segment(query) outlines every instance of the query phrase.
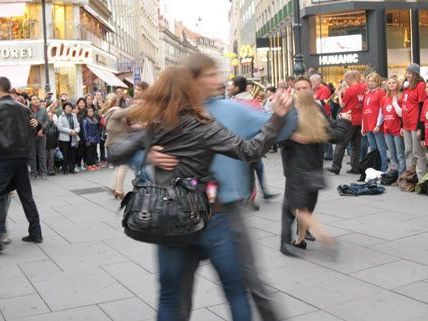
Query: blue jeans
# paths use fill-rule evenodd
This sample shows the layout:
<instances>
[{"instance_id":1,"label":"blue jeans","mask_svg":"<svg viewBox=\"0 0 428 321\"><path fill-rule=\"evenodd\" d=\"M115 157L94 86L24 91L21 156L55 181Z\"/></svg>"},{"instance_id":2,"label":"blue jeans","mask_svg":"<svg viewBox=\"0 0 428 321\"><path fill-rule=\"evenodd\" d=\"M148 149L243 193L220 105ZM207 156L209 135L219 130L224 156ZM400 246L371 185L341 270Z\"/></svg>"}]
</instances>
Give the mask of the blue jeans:
<instances>
[{"instance_id":1,"label":"blue jeans","mask_svg":"<svg viewBox=\"0 0 428 321\"><path fill-rule=\"evenodd\" d=\"M367 155L368 151L369 144L368 141L367 136L362 136L361 141L360 157L360 161Z\"/></svg>"},{"instance_id":2,"label":"blue jeans","mask_svg":"<svg viewBox=\"0 0 428 321\"><path fill-rule=\"evenodd\" d=\"M386 146L384 134L382 133L377 133L369 132L366 134L370 148L371 152L372 151L377 149L379 151L381 160L381 166L380 170L383 172L387 172L388 167L387 146Z\"/></svg>"},{"instance_id":3,"label":"blue jeans","mask_svg":"<svg viewBox=\"0 0 428 321\"><path fill-rule=\"evenodd\" d=\"M385 134L385 140L390 154L391 162L391 169L398 170L399 174L403 173L406 169L405 149L403 137L399 136L394 136L390 134Z\"/></svg>"},{"instance_id":4,"label":"blue jeans","mask_svg":"<svg viewBox=\"0 0 428 321\"><path fill-rule=\"evenodd\" d=\"M0 196L0 237L2 233L3 234L5 234L7 232L6 227L6 220L9 207L11 199L8 193Z\"/></svg>"},{"instance_id":5,"label":"blue jeans","mask_svg":"<svg viewBox=\"0 0 428 321\"><path fill-rule=\"evenodd\" d=\"M233 236L229 226L228 219L226 215L222 213L216 213L207 227L191 245L174 247L158 246L158 253L160 289L159 307L157 321L176 321L180 320L180 305L182 301L183 278L188 278L185 273L189 273L188 264L193 261L195 255L202 255L210 259L219 276L222 283L225 294L230 306L233 321L251 321L251 311L247 296L246 287L243 277L241 274L240 266L233 242Z\"/></svg>"},{"instance_id":6,"label":"blue jeans","mask_svg":"<svg viewBox=\"0 0 428 321\"><path fill-rule=\"evenodd\" d=\"M325 153L325 159L332 160L333 158L333 144L331 143L325 143L325 149L324 147Z\"/></svg>"}]
</instances>

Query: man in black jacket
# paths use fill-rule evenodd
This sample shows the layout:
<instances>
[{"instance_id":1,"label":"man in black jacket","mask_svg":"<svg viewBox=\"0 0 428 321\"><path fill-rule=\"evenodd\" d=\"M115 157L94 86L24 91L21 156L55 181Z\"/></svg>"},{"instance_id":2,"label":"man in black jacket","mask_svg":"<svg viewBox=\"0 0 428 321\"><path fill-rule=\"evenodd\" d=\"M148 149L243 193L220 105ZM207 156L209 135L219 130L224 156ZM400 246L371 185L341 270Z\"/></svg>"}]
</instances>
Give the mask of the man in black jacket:
<instances>
[{"instance_id":1,"label":"man in black jacket","mask_svg":"<svg viewBox=\"0 0 428 321\"><path fill-rule=\"evenodd\" d=\"M31 127L38 124L31 120L31 114L30 110L12 99L9 93L11 86L10 81L4 77L0 77L0 196L4 196L12 190L16 189L24 210L27 219L29 223L29 235L21 239L25 242L41 243L43 241L38 210L34 201L32 193L28 170L28 164L30 157L30 151L32 138L34 133ZM4 229L0 231L0 239L3 238Z\"/></svg>"},{"instance_id":2,"label":"man in black jacket","mask_svg":"<svg viewBox=\"0 0 428 321\"><path fill-rule=\"evenodd\" d=\"M31 98L31 103L30 107L31 113L33 118L37 120L39 124L37 128L36 135L32 137L32 141L30 153L31 157L30 163L31 173L31 177L35 178L38 176L43 177L47 177L46 156L46 126L49 120L47 114L46 109L41 107L40 99L36 96L34 94Z\"/></svg>"}]
</instances>

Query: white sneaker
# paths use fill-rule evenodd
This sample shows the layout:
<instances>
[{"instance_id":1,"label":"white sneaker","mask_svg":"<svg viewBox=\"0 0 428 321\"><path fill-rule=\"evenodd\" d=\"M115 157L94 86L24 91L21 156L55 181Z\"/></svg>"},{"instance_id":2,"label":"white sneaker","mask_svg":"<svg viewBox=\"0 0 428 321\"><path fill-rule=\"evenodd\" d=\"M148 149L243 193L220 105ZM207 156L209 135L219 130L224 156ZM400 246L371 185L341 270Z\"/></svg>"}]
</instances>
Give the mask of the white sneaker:
<instances>
[{"instance_id":1,"label":"white sneaker","mask_svg":"<svg viewBox=\"0 0 428 321\"><path fill-rule=\"evenodd\" d=\"M86 169L83 165L82 167L81 165L80 170L82 172L86 171Z\"/></svg>"},{"instance_id":2,"label":"white sneaker","mask_svg":"<svg viewBox=\"0 0 428 321\"><path fill-rule=\"evenodd\" d=\"M5 245L7 245L11 243L11 239L6 235L8 234L5 234L0 237L0 242Z\"/></svg>"},{"instance_id":3,"label":"white sneaker","mask_svg":"<svg viewBox=\"0 0 428 321\"><path fill-rule=\"evenodd\" d=\"M79 173L80 171L78 167L77 166L74 170L75 173Z\"/></svg>"}]
</instances>

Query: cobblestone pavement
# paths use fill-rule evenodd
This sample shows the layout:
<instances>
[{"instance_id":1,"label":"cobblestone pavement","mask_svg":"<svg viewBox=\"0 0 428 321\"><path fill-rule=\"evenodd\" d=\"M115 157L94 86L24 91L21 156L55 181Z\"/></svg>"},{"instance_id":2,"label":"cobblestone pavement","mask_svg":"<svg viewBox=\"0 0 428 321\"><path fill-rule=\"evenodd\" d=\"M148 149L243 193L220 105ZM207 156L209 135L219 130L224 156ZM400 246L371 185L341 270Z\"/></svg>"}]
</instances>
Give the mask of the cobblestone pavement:
<instances>
[{"instance_id":1,"label":"cobblestone pavement","mask_svg":"<svg viewBox=\"0 0 428 321\"><path fill-rule=\"evenodd\" d=\"M345 174L338 176L327 175L330 181L329 188L321 193L316 214L337 241L338 252L334 262L319 242L312 243L300 258L287 258L278 251L279 245L281 197L268 203L261 202L261 211L247 213L263 278L277 301L283 319L295 321L428 321L428 197L402 192L391 186L384 195L353 198L340 197L335 189L338 184L348 183L357 177ZM40 245L23 243L19 239L26 234L27 224L20 204L15 195L11 206L8 225L12 242L0 256L0 320L41 321L83 320L94 321L114 320L121 321L154 320L157 297L157 271L154 247L127 239L121 230L118 203L105 189L114 171L105 169L101 171L64 176L59 176L33 182L33 188L42 219L44 232L44 243ZM216 276L208 263L199 268L194 302L193 321L211 321L230 320L227 305ZM269 154L266 163L269 185L272 191L282 193L284 182L279 154ZM127 184L130 189L129 176Z\"/></svg>"}]
</instances>

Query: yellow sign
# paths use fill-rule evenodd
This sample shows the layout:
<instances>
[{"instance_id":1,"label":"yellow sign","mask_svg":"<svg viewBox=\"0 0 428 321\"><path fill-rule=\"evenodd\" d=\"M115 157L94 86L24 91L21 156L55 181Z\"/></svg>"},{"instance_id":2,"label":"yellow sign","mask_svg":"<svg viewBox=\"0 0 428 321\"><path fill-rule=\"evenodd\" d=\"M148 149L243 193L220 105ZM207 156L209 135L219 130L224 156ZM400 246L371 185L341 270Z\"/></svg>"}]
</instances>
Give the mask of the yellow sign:
<instances>
[{"instance_id":1,"label":"yellow sign","mask_svg":"<svg viewBox=\"0 0 428 321\"><path fill-rule=\"evenodd\" d=\"M254 57L254 49L249 45L242 45L240 49L240 57L243 58L249 58Z\"/></svg>"}]
</instances>

